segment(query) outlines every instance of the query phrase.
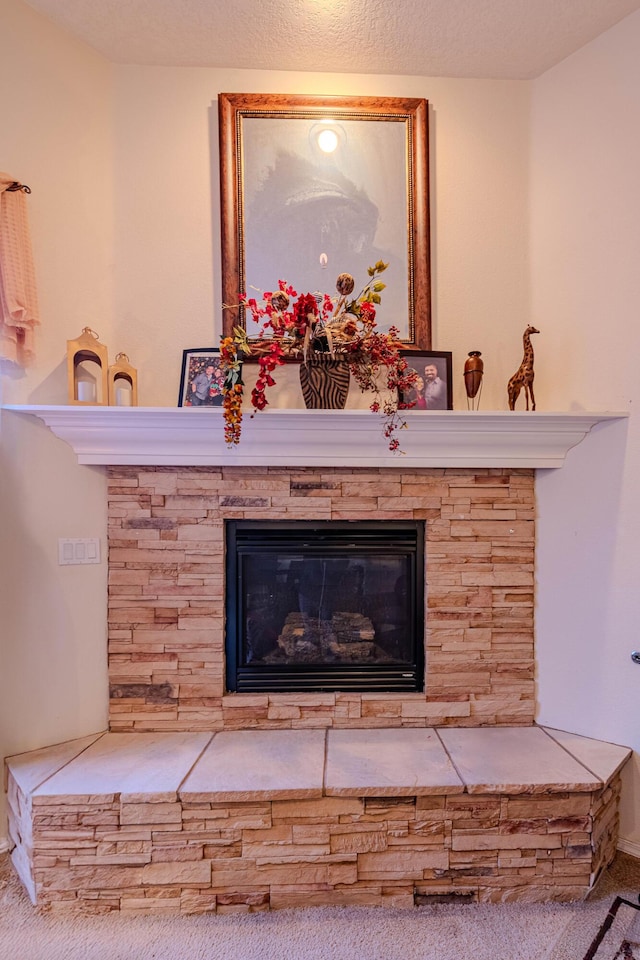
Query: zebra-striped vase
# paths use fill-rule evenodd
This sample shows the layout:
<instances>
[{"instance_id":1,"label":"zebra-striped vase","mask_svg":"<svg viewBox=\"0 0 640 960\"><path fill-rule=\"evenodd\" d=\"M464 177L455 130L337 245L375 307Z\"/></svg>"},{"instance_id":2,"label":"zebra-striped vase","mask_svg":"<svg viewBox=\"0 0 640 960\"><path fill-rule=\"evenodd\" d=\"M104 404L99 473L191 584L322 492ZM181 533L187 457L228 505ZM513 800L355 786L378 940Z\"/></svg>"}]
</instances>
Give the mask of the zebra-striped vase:
<instances>
[{"instance_id":1,"label":"zebra-striped vase","mask_svg":"<svg viewBox=\"0 0 640 960\"><path fill-rule=\"evenodd\" d=\"M300 364L299 373L302 392L306 408L311 409L343 409L346 403L350 378L349 366L346 360L333 357L328 353L310 353L306 360Z\"/></svg>"}]
</instances>

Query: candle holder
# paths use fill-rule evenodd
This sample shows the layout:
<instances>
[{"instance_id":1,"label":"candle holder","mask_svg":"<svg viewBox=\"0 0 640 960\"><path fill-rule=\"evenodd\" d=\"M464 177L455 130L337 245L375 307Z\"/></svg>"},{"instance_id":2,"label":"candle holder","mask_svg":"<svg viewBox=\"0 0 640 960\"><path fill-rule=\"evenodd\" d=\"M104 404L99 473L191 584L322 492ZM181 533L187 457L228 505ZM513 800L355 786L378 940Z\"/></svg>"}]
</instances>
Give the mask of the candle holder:
<instances>
[{"instance_id":1,"label":"candle holder","mask_svg":"<svg viewBox=\"0 0 640 960\"><path fill-rule=\"evenodd\" d=\"M467 396L467 405L468 409L475 410L479 408L480 399L482 388L484 365L480 351L469 351L468 358L465 362L464 369L464 379Z\"/></svg>"},{"instance_id":2,"label":"candle holder","mask_svg":"<svg viewBox=\"0 0 640 960\"><path fill-rule=\"evenodd\" d=\"M129 362L128 356L124 353L117 353L116 362L108 367L108 388L109 406L138 406L137 387L137 371Z\"/></svg>"},{"instance_id":3,"label":"candle holder","mask_svg":"<svg viewBox=\"0 0 640 960\"><path fill-rule=\"evenodd\" d=\"M67 341L67 360L68 398L70 404L108 405L108 380L107 376L108 354L107 347L99 341L99 335L88 327L84 327L79 338Z\"/></svg>"}]
</instances>

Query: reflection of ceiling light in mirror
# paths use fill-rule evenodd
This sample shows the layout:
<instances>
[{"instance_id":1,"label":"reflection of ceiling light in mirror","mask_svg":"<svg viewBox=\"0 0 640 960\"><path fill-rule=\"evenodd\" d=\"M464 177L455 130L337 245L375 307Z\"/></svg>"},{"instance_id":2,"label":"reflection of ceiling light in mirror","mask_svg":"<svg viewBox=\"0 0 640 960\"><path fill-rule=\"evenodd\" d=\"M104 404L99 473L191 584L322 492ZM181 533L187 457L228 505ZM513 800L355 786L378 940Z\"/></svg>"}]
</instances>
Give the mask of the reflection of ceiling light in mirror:
<instances>
[{"instance_id":1,"label":"reflection of ceiling light in mirror","mask_svg":"<svg viewBox=\"0 0 640 960\"><path fill-rule=\"evenodd\" d=\"M347 144L347 136L344 127L332 118L324 117L323 119L312 124L308 135L312 153L316 155L318 161L329 161L334 164L341 151Z\"/></svg>"},{"instance_id":2,"label":"reflection of ceiling light in mirror","mask_svg":"<svg viewBox=\"0 0 640 960\"><path fill-rule=\"evenodd\" d=\"M338 138L335 132L330 129L324 129L318 133L317 138L318 145L324 153L331 153L335 151L338 145Z\"/></svg>"}]
</instances>

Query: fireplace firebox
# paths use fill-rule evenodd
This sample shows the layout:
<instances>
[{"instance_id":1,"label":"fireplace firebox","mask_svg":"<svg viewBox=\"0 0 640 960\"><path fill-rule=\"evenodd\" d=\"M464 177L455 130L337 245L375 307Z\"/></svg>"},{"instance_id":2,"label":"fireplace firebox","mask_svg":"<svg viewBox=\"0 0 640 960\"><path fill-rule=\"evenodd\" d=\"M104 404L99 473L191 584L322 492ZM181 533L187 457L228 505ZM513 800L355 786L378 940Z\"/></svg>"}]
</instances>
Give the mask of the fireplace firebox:
<instances>
[{"instance_id":1,"label":"fireplace firebox","mask_svg":"<svg viewBox=\"0 0 640 960\"><path fill-rule=\"evenodd\" d=\"M226 521L226 682L228 691L247 692L342 691L422 691L424 683L424 523L412 521L243 521Z\"/></svg>"}]
</instances>

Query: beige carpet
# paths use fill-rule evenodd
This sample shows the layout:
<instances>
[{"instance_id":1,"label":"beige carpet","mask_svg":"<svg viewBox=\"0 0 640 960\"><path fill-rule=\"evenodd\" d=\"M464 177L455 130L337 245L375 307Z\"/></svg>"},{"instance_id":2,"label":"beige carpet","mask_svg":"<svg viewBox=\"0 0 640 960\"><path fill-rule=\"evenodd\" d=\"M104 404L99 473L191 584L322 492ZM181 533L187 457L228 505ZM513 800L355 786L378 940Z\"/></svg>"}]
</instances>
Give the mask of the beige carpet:
<instances>
[{"instance_id":1,"label":"beige carpet","mask_svg":"<svg viewBox=\"0 0 640 960\"><path fill-rule=\"evenodd\" d=\"M0 960L581 960L597 931L616 893L636 900L640 889L640 861L620 853L585 903L561 905L446 905L422 907L409 911L363 908L328 908L228 916L202 916L169 919L105 917L53 917L31 906L13 872L7 855L0 856Z\"/></svg>"}]
</instances>

